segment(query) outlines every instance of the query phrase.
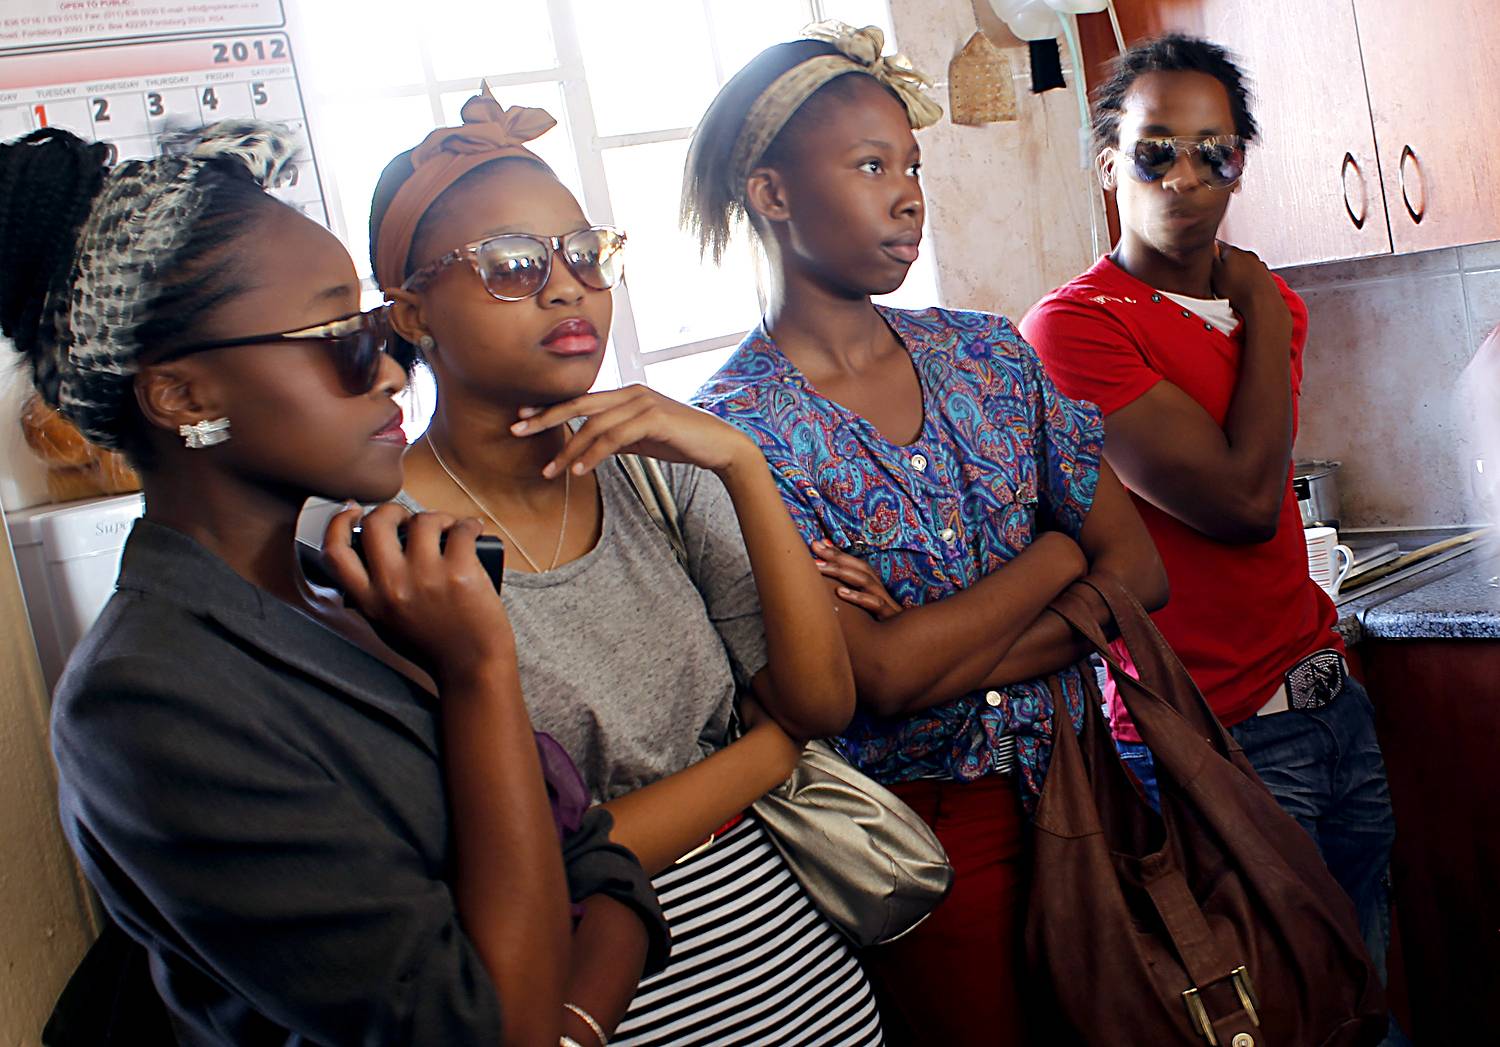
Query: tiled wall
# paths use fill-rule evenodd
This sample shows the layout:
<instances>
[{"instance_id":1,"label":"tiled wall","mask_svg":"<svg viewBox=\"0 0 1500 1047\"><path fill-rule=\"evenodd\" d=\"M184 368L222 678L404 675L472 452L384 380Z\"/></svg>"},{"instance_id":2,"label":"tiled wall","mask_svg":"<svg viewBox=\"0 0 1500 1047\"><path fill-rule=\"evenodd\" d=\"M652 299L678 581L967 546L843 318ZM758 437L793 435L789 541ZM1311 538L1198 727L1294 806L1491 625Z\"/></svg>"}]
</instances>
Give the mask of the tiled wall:
<instances>
[{"instance_id":1,"label":"tiled wall","mask_svg":"<svg viewBox=\"0 0 1500 1047\"><path fill-rule=\"evenodd\" d=\"M1339 483L1345 527L1443 525L1481 522L1487 515L1474 498L1474 458L1486 455L1474 434L1473 399L1465 395L1465 370L1484 337L1500 323L1500 242L1477 246L1289 269L1280 274L1305 297L1311 315L1297 457L1341 460ZM1487 403L1500 405L1500 390L1492 390ZM1489 470L1500 470L1500 461L1490 461Z\"/></svg>"}]
</instances>

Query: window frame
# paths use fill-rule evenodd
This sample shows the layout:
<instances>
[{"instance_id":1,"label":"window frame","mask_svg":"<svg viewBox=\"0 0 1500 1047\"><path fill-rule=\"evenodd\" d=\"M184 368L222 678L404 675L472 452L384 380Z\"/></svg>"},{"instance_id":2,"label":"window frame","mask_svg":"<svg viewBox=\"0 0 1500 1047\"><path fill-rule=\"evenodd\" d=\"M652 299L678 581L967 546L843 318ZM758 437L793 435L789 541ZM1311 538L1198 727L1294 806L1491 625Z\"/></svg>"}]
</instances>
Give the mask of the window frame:
<instances>
[{"instance_id":1,"label":"window frame","mask_svg":"<svg viewBox=\"0 0 1500 1047\"><path fill-rule=\"evenodd\" d=\"M597 224L616 224L604 159L606 151L625 147L690 140L693 126L602 136L598 132L582 45L576 26L574 0L542 0L547 7L556 61L554 66L485 76L485 81L499 94L504 88L538 84L555 84L564 108L560 121L567 130L577 166L584 210ZM748 332L742 330L648 350L642 345L632 302L627 269L627 278L613 289L612 364L620 384L647 383L648 367L736 346ZM473 78L439 79L435 76L431 40L424 32L417 41L423 81L370 90L323 90L311 97L313 114L321 103L346 103L352 99L427 98L435 126L444 124L443 96L473 90ZM346 243L350 242L336 171L331 163L323 175L333 229ZM713 68L720 86L735 70L725 70L716 33L709 32ZM804 0L808 23L826 18L824 0ZM716 21L711 0L700 0L705 21L712 31ZM371 277L364 288L372 296L380 292ZM606 374L601 374L601 385L608 385ZM887 1L885 14L889 25L890 9Z\"/></svg>"}]
</instances>

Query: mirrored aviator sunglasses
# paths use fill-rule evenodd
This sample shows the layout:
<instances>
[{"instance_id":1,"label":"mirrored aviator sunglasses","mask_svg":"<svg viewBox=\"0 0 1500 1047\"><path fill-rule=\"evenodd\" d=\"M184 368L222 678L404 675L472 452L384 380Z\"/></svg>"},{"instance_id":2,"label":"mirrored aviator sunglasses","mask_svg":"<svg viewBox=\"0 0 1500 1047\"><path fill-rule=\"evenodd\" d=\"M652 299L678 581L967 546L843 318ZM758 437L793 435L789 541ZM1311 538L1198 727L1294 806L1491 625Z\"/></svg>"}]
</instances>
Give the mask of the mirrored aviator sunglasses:
<instances>
[{"instance_id":1,"label":"mirrored aviator sunglasses","mask_svg":"<svg viewBox=\"0 0 1500 1047\"><path fill-rule=\"evenodd\" d=\"M1245 142L1239 135L1220 136L1146 137L1138 139L1127 153L1133 178L1145 184L1161 180L1170 172L1182 152L1187 151L1196 171L1204 184L1215 189L1226 189L1233 186L1243 175L1245 163Z\"/></svg>"},{"instance_id":2,"label":"mirrored aviator sunglasses","mask_svg":"<svg viewBox=\"0 0 1500 1047\"><path fill-rule=\"evenodd\" d=\"M212 350L298 341L318 341L324 343L333 358L341 386L348 395L355 396L370 392L378 381L381 359L390 344L389 302L377 307L317 325L286 331L199 343L177 348L150 362L161 363Z\"/></svg>"},{"instance_id":3,"label":"mirrored aviator sunglasses","mask_svg":"<svg viewBox=\"0 0 1500 1047\"><path fill-rule=\"evenodd\" d=\"M522 301L539 293L549 282L554 257L561 255L565 265L582 284L594 290L609 290L617 284L623 274L623 252L627 236L623 231L607 226L593 226L558 237L519 233L503 234L466 244L413 273L402 286L409 290L417 290L444 268L459 261L468 261L492 298L507 302Z\"/></svg>"}]
</instances>

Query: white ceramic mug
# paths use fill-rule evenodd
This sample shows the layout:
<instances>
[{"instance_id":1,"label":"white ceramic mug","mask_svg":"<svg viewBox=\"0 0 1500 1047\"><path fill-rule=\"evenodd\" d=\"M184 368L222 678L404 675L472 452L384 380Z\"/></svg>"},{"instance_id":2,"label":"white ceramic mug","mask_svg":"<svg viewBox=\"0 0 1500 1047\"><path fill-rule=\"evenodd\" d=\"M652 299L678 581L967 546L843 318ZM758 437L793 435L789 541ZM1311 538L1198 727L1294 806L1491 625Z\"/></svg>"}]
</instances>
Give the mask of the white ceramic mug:
<instances>
[{"instance_id":1,"label":"white ceramic mug","mask_svg":"<svg viewBox=\"0 0 1500 1047\"><path fill-rule=\"evenodd\" d=\"M1305 537L1310 577L1332 598L1336 597L1340 587L1353 565L1354 555L1349 547L1338 543L1338 534L1335 528L1324 526L1305 528Z\"/></svg>"}]
</instances>

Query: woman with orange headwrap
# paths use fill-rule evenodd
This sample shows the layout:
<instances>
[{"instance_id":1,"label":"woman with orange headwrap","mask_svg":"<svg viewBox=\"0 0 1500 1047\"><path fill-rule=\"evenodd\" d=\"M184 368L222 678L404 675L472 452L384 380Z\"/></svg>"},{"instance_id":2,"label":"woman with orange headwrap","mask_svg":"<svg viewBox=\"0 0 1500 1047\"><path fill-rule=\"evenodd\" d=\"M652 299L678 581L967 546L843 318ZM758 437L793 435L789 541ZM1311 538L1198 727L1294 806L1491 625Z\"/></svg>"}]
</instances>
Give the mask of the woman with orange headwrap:
<instances>
[{"instance_id":1,"label":"woman with orange headwrap","mask_svg":"<svg viewBox=\"0 0 1500 1047\"><path fill-rule=\"evenodd\" d=\"M728 424L639 386L591 394L611 322L611 287L620 279L624 233L590 223L571 194L525 145L554 122L540 110L502 109L487 93L466 103L461 127L440 129L388 166L376 191L371 228L376 275L391 299L395 328L416 346L437 379L438 399L431 427L406 456L406 505L482 514L510 549L503 589L529 712L577 761L594 800L615 817L614 840L630 848L653 876L674 940L666 971L647 978L618 1027L616 1044L879 1043L882 1035L869 986L844 941L812 904L747 806L788 776L804 739L838 730L852 713L853 679L832 606L754 444ZM680 553L647 509L649 481L633 482L617 453L643 456L641 477L654 477L680 522ZM749 727L738 741L726 737L737 694Z\"/></svg>"}]
</instances>

